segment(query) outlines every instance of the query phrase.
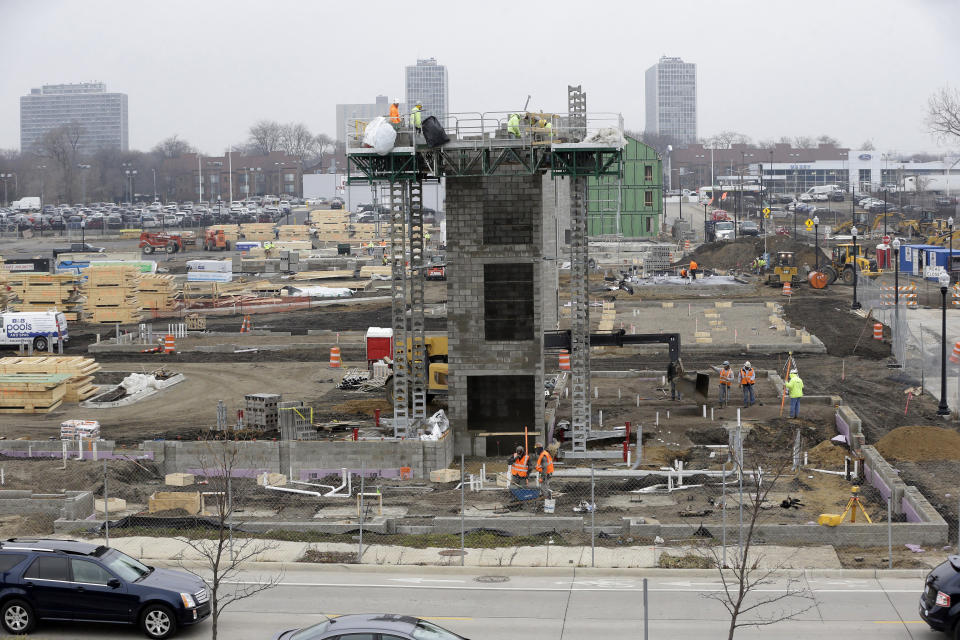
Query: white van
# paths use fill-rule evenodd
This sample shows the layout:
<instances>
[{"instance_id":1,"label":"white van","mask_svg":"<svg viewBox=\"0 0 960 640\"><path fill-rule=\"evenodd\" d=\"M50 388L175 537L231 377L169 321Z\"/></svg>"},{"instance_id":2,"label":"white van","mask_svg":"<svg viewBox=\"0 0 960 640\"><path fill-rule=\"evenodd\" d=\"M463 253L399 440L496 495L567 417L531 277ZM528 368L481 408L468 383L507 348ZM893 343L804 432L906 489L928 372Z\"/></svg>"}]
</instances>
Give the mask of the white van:
<instances>
[{"instance_id":1,"label":"white van","mask_svg":"<svg viewBox=\"0 0 960 640\"><path fill-rule=\"evenodd\" d=\"M56 311L45 312L5 312L0 315L0 345L24 345L32 343L35 351L47 351L50 345L56 346L60 342L65 343L68 339L68 332L67 321L63 312Z\"/></svg>"}]
</instances>

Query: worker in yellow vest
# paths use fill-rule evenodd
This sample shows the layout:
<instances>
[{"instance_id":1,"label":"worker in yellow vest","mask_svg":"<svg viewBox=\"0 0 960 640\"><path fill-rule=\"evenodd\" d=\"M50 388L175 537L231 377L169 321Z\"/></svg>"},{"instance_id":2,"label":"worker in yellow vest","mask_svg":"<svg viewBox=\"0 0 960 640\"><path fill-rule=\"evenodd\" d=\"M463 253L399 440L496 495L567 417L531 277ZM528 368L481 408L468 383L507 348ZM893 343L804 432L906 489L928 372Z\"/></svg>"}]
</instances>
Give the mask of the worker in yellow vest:
<instances>
[{"instance_id":1,"label":"worker in yellow vest","mask_svg":"<svg viewBox=\"0 0 960 640\"><path fill-rule=\"evenodd\" d=\"M545 498L549 499L553 496L550 487L550 479L554 471L554 466L552 457L549 452L543 447L542 443L537 442L535 446L535 453L537 454L536 469L538 473L541 491Z\"/></svg>"},{"instance_id":2,"label":"worker in yellow vest","mask_svg":"<svg viewBox=\"0 0 960 640\"><path fill-rule=\"evenodd\" d=\"M417 133L421 133L422 119L422 104L418 102L412 109L410 119L410 123Z\"/></svg>"}]
</instances>

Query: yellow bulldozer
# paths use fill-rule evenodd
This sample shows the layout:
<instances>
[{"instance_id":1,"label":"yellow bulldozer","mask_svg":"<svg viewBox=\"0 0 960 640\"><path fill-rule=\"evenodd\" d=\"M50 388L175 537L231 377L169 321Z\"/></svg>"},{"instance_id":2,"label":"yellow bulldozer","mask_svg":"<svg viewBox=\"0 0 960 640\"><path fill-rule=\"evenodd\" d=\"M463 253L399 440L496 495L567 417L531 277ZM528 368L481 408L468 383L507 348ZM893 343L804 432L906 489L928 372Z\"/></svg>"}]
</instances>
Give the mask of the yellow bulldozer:
<instances>
[{"instance_id":1,"label":"yellow bulldozer","mask_svg":"<svg viewBox=\"0 0 960 640\"><path fill-rule=\"evenodd\" d=\"M435 396L444 396L448 394L448 339L446 335L431 336L429 335L424 338L427 361L427 400L428 404ZM394 379L391 366L391 373L388 378L385 387L387 400L392 403L394 395ZM407 338L408 371L410 371L410 360L412 356L412 338Z\"/></svg>"},{"instance_id":2,"label":"yellow bulldozer","mask_svg":"<svg viewBox=\"0 0 960 640\"><path fill-rule=\"evenodd\" d=\"M865 247L861 244L856 244L856 254L854 254L854 246L851 242L834 245L830 263L820 269L828 278L828 284L832 284L839 278L846 284L853 284L854 278L854 264L856 264L858 277L876 277L881 273L877 268L876 260L868 258Z\"/></svg>"},{"instance_id":3,"label":"yellow bulldozer","mask_svg":"<svg viewBox=\"0 0 960 640\"><path fill-rule=\"evenodd\" d=\"M768 274L766 284L772 286L781 286L788 281L794 286L800 284L799 272L795 260L794 252L777 252L773 257L773 267Z\"/></svg>"}]
</instances>

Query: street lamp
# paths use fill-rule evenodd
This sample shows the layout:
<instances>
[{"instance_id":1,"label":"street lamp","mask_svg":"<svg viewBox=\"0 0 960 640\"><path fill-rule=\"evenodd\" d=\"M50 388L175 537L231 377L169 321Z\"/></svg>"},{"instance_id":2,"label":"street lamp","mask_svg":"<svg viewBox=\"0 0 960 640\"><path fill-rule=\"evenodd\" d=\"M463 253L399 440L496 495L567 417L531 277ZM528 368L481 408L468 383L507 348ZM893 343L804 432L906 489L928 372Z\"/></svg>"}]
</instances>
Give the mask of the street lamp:
<instances>
[{"instance_id":1,"label":"street lamp","mask_svg":"<svg viewBox=\"0 0 960 640\"><path fill-rule=\"evenodd\" d=\"M947 265L947 271L952 281L953 262L952 261L952 251L953 229L954 221L953 217L949 217L947 221L949 230L949 255Z\"/></svg>"},{"instance_id":2,"label":"street lamp","mask_svg":"<svg viewBox=\"0 0 960 640\"><path fill-rule=\"evenodd\" d=\"M853 283L853 301L850 309L859 310L862 306L857 300L857 285L858 277L857 270L858 266L857 259L858 254L857 249L857 237L858 231L855 225L851 229L852 238L853 242L852 253Z\"/></svg>"},{"instance_id":3,"label":"street lamp","mask_svg":"<svg viewBox=\"0 0 960 640\"><path fill-rule=\"evenodd\" d=\"M156 169L152 167L153 183L153 201L156 202L158 201L157 190L156 173Z\"/></svg>"},{"instance_id":4,"label":"street lamp","mask_svg":"<svg viewBox=\"0 0 960 640\"><path fill-rule=\"evenodd\" d=\"M708 204L704 202L704 241L706 244L707 240L707 214Z\"/></svg>"},{"instance_id":5,"label":"street lamp","mask_svg":"<svg viewBox=\"0 0 960 640\"><path fill-rule=\"evenodd\" d=\"M946 320L947 298L947 293L950 280L949 274L942 272L939 278L940 288L942 299L942 315L941 350L941 383L940 398L937 415L942 416L946 416L950 415L950 410L946 402L947 386L946 370L947 354Z\"/></svg>"},{"instance_id":6,"label":"street lamp","mask_svg":"<svg viewBox=\"0 0 960 640\"><path fill-rule=\"evenodd\" d=\"M0 173L0 179L3 179L4 187L4 206L9 206L8 191L8 179L16 175L12 173Z\"/></svg>"},{"instance_id":7,"label":"street lamp","mask_svg":"<svg viewBox=\"0 0 960 640\"><path fill-rule=\"evenodd\" d=\"M91 165L87 164L77 164L78 168L81 169L82 195L82 203L86 205L86 186L87 170L91 169Z\"/></svg>"},{"instance_id":8,"label":"street lamp","mask_svg":"<svg viewBox=\"0 0 960 640\"><path fill-rule=\"evenodd\" d=\"M819 254L818 239L819 217L814 215L813 221L815 230L815 271L819 271Z\"/></svg>"},{"instance_id":9,"label":"street lamp","mask_svg":"<svg viewBox=\"0 0 960 640\"><path fill-rule=\"evenodd\" d=\"M895 270L895 284L894 291L895 313L894 333L895 339L895 345L899 342L900 338L899 333L900 329L899 320L899 252L901 243L899 238L895 238L891 244L893 251L893 255ZM900 362L899 353L895 353L894 356L899 366Z\"/></svg>"},{"instance_id":10,"label":"street lamp","mask_svg":"<svg viewBox=\"0 0 960 640\"><path fill-rule=\"evenodd\" d=\"M44 170L47 168L46 165L38 165L37 168L40 172L40 198L41 210L42 210L44 194Z\"/></svg>"}]
</instances>

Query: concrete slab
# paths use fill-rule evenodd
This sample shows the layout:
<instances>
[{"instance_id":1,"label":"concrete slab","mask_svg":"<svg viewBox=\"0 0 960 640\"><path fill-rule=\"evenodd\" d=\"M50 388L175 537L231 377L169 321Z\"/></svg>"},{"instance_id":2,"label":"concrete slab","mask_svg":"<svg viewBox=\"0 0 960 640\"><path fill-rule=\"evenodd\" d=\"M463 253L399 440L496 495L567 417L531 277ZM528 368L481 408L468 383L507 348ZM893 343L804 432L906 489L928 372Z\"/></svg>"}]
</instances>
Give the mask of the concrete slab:
<instances>
[{"instance_id":1,"label":"concrete slab","mask_svg":"<svg viewBox=\"0 0 960 640\"><path fill-rule=\"evenodd\" d=\"M676 495L646 494L633 493L625 495L615 495L599 499L598 503L602 506L616 507L628 509L632 509L641 508L645 506L652 507L673 506L677 504Z\"/></svg>"}]
</instances>

